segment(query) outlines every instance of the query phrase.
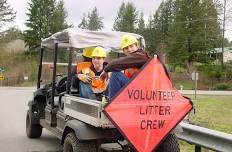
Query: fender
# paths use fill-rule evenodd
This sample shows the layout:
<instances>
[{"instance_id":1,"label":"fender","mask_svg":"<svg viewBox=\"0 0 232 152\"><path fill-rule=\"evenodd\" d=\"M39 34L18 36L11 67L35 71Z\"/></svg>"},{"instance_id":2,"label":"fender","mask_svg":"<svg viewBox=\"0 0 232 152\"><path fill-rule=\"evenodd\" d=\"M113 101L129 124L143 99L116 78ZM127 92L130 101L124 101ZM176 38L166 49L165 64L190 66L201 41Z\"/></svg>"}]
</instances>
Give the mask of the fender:
<instances>
[{"instance_id":1,"label":"fender","mask_svg":"<svg viewBox=\"0 0 232 152\"><path fill-rule=\"evenodd\" d=\"M67 122L64 128L62 135L61 144L63 144L65 138L68 133L72 131L76 133L75 134L78 140L94 140L99 139L106 138L110 130L111 129L105 129L105 130L101 128L97 128L87 124L78 120L74 119L75 120L71 120L67 121Z\"/></svg>"},{"instance_id":2,"label":"fender","mask_svg":"<svg viewBox=\"0 0 232 152\"><path fill-rule=\"evenodd\" d=\"M40 96L44 95L44 91L43 93L44 90L41 88L39 89L34 92L33 93L34 98L37 98L35 97L42 95Z\"/></svg>"}]
</instances>

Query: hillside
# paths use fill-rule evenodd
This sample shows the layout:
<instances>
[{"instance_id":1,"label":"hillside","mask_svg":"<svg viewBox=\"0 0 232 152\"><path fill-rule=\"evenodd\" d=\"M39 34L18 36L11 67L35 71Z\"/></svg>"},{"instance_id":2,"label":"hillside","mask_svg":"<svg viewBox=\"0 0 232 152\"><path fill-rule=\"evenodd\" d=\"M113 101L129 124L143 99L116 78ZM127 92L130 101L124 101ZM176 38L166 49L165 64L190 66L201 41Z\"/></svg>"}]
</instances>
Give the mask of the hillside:
<instances>
[{"instance_id":1,"label":"hillside","mask_svg":"<svg viewBox=\"0 0 232 152\"><path fill-rule=\"evenodd\" d=\"M20 39L16 39L7 43L5 43L1 45L1 51L7 52L11 53L9 52L16 52L23 51L28 49L26 46L25 48L25 44L23 40Z\"/></svg>"},{"instance_id":2,"label":"hillside","mask_svg":"<svg viewBox=\"0 0 232 152\"><path fill-rule=\"evenodd\" d=\"M4 69L3 76L4 74L5 80L3 81L3 85L6 86L16 86L23 85L23 83L28 83L29 81L29 85L35 84L31 82L35 82L37 73L37 61L38 61L36 56L28 56L24 51L20 51L16 52L15 51L11 52L2 51L0 55L0 68ZM28 77L28 81L27 79L25 82L24 77Z\"/></svg>"}]
</instances>

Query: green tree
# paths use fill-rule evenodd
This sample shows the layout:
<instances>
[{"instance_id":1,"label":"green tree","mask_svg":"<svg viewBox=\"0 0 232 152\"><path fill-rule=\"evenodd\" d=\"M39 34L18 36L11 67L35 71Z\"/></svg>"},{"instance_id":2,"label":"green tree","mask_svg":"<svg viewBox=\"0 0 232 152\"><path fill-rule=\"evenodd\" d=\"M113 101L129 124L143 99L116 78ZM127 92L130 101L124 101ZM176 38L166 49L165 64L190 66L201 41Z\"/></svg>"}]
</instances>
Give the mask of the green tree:
<instances>
[{"instance_id":1,"label":"green tree","mask_svg":"<svg viewBox=\"0 0 232 152\"><path fill-rule=\"evenodd\" d=\"M208 54L208 50L212 50L212 48L216 48L221 47L222 40L222 36L221 35L222 31L220 27L220 23L218 19L220 7L220 5L212 0L204 0L203 2L202 0L201 6L203 14L203 21L202 21L204 25L204 42L202 45L206 48L204 54ZM198 56L198 58L197 60L201 62L208 61L207 56L202 57L204 58Z\"/></svg>"},{"instance_id":2,"label":"green tree","mask_svg":"<svg viewBox=\"0 0 232 152\"><path fill-rule=\"evenodd\" d=\"M136 32L135 28L137 24L138 20L138 14L136 8L132 2L129 2L126 4L123 2L119 9L119 10L114 22L113 29L117 31L132 32Z\"/></svg>"},{"instance_id":3,"label":"green tree","mask_svg":"<svg viewBox=\"0 0 232 152\"><path fill-rule=\"evenodd\" d=\"M168 36L168 57L171 64L178 64L183 65L183 63L187 67L189 72L190 72L194 69L193 64L194 61L202 62L208 61L208 57L207 54L212 45L211 41L214 39L209 37L218 37L217 33L220 31L217 20L217 15L209 16L209 14L214 9L209 9L209 3L204 4L206 1L203 2L199 0L176 0L176 7L173 22L169 25ZM212 30L209 27L211 24L214 25Z\"/></svg>"},{"instance_id":4,"label":"green tree","mask_svg":"<svg viewBox=\"0 0 232 152\"><path fill-rule=\"evenodd\" d=\"M154 46L155 38L155 34L154 29L152 25L152 20L153 20L152 16L149 16L148 22L145 29L145 33L144 35L146 42L146 48L149 53L149 54L153 55L155 52L155 44Z\"/></svg>"},{"instance_id":5,"label":"green tree","mask_svg":"<svg viewBox=\"0 0 232 152\"><path fill-rule=\"evenodd\" d=\"M169 26L173 20L174 17L173 16L175 13L175 1L173 0L168 0L162 2L157 10L153 16L152 23L151 22L152 30L153 31L149 31L153 33L153 39L152 43L153 47L154 48L152 49L157 51L152 53L164 54L166 52L167 38L168 36Z\"/></svg>"},{"instance_id":6,"label":"green tree","mask_svg":"<svg viewBox=\"0 0 232 152\"><path fill-rule=\"evenodd\" d=\"M15 12L13 12L13 10L7 2L7 0L1 0L0 3L0 29L3 27L6 22L10 22L14 20L15 16Z\"/></svg>"},{"instance_id":7,"label":"green tree","mask_svg":"<svg viewBox=\"0 0 232 152\"><path fill-rule=\"evenodd\" d=\"M60 2L56 3L56 0L31 0L29 4L28 13L27 12L28 19L25 24L28 28L29 29L24 32L24 39L27 46L32 50L39 47L42 39L47 37L58 31L62 30L67 27L66 26L65 17L67 16L63 6L63 2L59 1Z\"/></svg>"},{"instance_id":8,"label":"green tree","mask_svg":"<svg viewBox=\"0 0 232 152\"><path fill-rule=\"evenodd\" d=\"M143 12L141 12L139 16L138 22L138 26L136 30L138 34L144 35L145 33L145 24Z\"/></svg>"},{"instance_id":9,"label":"green tree","mask_svg":"<svg viewBox=\"0 0 232 152\"><path fill-rule=\"evenodd\" d=\"M220 23L218 16L220 16L221 5L218 1L208 0L203 0L201 4L201 9L203 13L203 21L202 19L203 27L203 36L204 34L203 40L204 44L202 44L202 52L204 52L200 54L205 54L207 55L201 56L195 56L195 60L200 62L205 63L210 62L209 57L208 55L210 50L212 50L212 48L220 47L223 40L222 36L221 35L222 31Z\"/></svg>"},{"instance_id":10,"label":"green tree","mask_svg":"<svg viewBox=\"0 0 232 152\"><path fill-rule=\"evenodd\" d=\"M88 16L86 18L86 16L84 13L81 21L81 22L78 26L79 28L92 30L93 31L101 30L104 26L102 21L103 19L103 17L100 17L98 11L96 7L91 11L93 12L88 12Z\"/></svg>"},{"instance_id":11,"label":"green tree","mask_svg":"<svg viewBox=\"0 0 232 152\"><path fill-rule=\"evenodd\" d=\"M54 12L52 26L51 24L52 28L51 29L52 33L54 33L59 32L59 31L68 27L69 27L66 21L67 16L67 12L65 8L64 9L64 4L63 0L62 0L58 1L58 2L56 6L56 8Z\"/></svg>"},{"instance_id":12,"label":"green tree","mask_svg":"<svg viewBox=\"0 0 232 152\"><path fill-rule=\"evenodd\" d=\"M123 2L120 7L117 15L114 22L113 27L114 30L119 31L122 29L123 29L123 23L122 25L123 21L123 13L125 9L125 3Z\"/></svg>"},{"instance_id":13,"label":"green tree","mask_svg":"<svg viewBox=\"0 0 232 152\"><path fill-rule=\"evenodd\" d=\"M80 28L84 29L88 29L88 24L87 19L85 14L84 13L81 21L81 23L77 26Z\"/></svg>"},{"instance_id":14,"label":"green tree","mask_svg":"<svg viewBox=\"0 0 232 152\"><path fill-rule=\"evenodd\" d=\"M95 7L91 13L88 13L88 29L91 30L95 31L100 30L104 27L103 23L102 21L103 17L99 17L98 11L96 7Z\"/></svg>"}]
</instances>

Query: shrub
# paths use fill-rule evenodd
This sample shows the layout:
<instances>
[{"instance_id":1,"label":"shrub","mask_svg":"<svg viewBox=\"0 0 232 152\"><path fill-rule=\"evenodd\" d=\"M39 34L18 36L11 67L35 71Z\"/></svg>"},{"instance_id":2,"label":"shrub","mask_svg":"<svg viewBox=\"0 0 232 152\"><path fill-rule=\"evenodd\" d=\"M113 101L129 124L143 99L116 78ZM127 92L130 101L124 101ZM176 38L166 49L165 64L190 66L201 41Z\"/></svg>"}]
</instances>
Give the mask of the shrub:
<instances>
[{"instance_id":1,"label":"shrub","mask_svg":"<svg viewBox=\"0 0 232 152\"><path fill-rule=\"evenodd\" d=\"M180 73L186 72L186 69L180 66L176 66L175 68L175 72Z\"/></svg>"},{"instance_id":2,"label":"shrub","mask_svg":"<svg viewBox=\"0 0 232 152\"><path fill-rule=\"evenodd\" d=\"M232 90L232 84L228 83L221 83L223 84L218 84L216 87L217 90Z\"/></svg>"},{"instance_id":3,"label":"shrub","mask_svg":"<svg viewBox=\"0 0 232 152\"><path fill-rule=\"evenodd\" d=\"M210 64L205 64L198 67L199 72L200 71L204 74L207 79L211 79L216 78L218 79L222 77L223 75L223 73L220 65Z\"/></svg>"}]
</instances>

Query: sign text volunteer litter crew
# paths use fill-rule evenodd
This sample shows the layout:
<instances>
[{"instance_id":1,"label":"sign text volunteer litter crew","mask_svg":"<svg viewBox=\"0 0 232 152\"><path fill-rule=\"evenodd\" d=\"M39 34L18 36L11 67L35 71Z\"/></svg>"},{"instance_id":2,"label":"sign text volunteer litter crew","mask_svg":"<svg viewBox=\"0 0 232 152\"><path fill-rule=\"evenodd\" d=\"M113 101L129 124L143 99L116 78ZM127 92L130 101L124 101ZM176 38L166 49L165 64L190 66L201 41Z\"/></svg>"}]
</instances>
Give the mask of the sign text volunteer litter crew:
<instances>
[{"instance_id":1,"label":"sign text volunteer litter crew","mask_svg":"<svg viewBox=\"0 0 232 152\"><path fill-rule=\"evenodd\" d=\"M147 63L139 74L123 88L119 94L113 98L110 102L105 108L105 112L108 117L115 125L120 131L131 143L138 152L150 152L156 148L159 144L170 132L189 112L192 108L192 102L188 99L182 96L173 86L163 66L156 55L154 58Z\"/></svg>"}]
</instances>

